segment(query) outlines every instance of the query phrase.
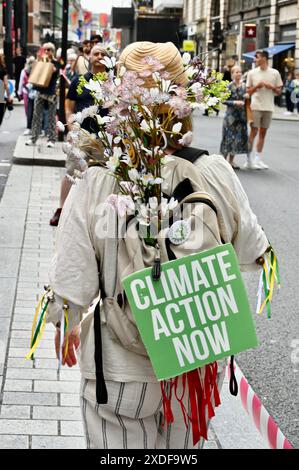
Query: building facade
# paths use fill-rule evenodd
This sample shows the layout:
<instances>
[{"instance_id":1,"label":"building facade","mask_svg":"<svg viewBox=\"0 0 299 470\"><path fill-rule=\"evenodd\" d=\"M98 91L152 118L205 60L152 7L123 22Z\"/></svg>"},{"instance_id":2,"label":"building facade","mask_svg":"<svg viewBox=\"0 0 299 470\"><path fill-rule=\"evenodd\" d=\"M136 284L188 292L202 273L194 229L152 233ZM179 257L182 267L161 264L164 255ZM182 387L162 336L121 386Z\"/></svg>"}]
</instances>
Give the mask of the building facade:
<instances>
[{"instance_id":1,"label":"building facade","mask_svg":"<svg viewBox=\"0 0 299 470\"><path fill-rule=\"evenodd\" d=\"M185 35L196 42L196 52L203 55L208 54L208 61L213 67L217 66L222 67L226 64L242 63L245 68L251 66L250 62L246 64L243 54L249 53L261 48L265 48L277 45L290 45L289 48L273 56L273 65L280 70L294 68L299 69L299 0L184 0L183 17ZM224 37L219 60L215 60L219 52L212 50L213 29L216 22L220 22Z\"/></svg>"}]
</instances>

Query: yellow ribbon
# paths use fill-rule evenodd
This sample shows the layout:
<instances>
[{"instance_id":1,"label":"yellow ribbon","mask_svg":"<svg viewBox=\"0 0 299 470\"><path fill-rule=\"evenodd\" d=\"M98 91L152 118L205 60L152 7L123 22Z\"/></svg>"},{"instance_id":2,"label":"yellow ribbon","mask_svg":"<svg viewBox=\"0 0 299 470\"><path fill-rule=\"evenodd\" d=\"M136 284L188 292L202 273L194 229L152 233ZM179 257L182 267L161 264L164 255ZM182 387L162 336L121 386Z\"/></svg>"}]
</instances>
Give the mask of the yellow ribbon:
<instances>
[{"instance_id":1,"label":"yellow ribbon","mask_svg":"<svg viewBox=\"0 0 299 470\"><path fill-rule=\"evenodd\" d=\"M65 328L65 333L69 332L68 331L68 327L69 323L68 314L69 307L68 304L66 300L64 300L64 310ZM64 359L66 358L68 351L68 347L69 343L68 339L68 335L66 333L66 341L65 348Z\"/></svg>"},{"instance_id":2,"label":"yellow ribbon","mask_svg":"<svg viewBox=\"0 0 299 470\"><path fill-rule=\"evenodd\" d=\"M47 314L45 311L44 316L39 333L34 344L32 344L34 338L37 321L38 317L42 310L42 306L46 295L46 293L45 293L40 300L36 309L33 321L32 328L31 339L31 343L30 341L31 348L29 352L26 357L26 361L30 359L34 353L39 343L45 327Z\"/></svg>"}]
</instances>

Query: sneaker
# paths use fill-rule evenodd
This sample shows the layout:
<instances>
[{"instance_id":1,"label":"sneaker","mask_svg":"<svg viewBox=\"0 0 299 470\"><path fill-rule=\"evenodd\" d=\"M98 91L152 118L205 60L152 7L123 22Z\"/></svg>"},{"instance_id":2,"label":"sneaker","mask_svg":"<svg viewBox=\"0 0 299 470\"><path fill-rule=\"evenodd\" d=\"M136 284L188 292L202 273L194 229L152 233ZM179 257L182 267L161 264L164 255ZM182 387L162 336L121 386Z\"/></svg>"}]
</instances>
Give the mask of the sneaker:
<instances>
[{"instance_id":1,"label":"sneaker","mask_svg":"<svg viewBox=\"0 0 299 470\"><path fill-rule=\"evenodd\" d=\"M49 222L51 226L58 226L59 221L62 209L63 208L58 208L55 212L53 216L50 220L50 222Z\"/></svg>"},{"instance_id":2,"label":"sneaker","mask_svg":"<svg viewBox=\"0 0 299 470\"><path fill-rule=\"evenodd\" d=\"M27 146L35 146L35 141L34 143L32 139L30 139L26 141L25 144Z\"/></svg>"},{"instance_id":3,"label":"sneaker","mask_svg":"<svg viewBox=\"0 0 299 470\"><path fill-rule=\"evenodd\" d=\"M244 170L255 170L262 169L254 162L256 161L248 160L247 160L243 167Z\"/></svg>"},{"instance_id":4,"label":"sneaker","mask_svg":"<svg viewBox=\"0 0 299 470\"><path fill-rule=\"evenodd\" d=\"M23 134L25 136L31 135L31 129L26 129Z\"/></svg>"},{"instance_id":5,"label":"sneaker","mask_svg":"<svg viewBox=\"0 0 299 470\"><path fill-rule=\"evenodd\" d=\"M47 147L50 148L54 148L55 144L53 142L49 141L48 140Z\"/></svg>"},{"instance_id":6,"label":"sneaker","mask_svg":"<svg viewBox=\"0 0 299 470\"><path fill-rule=\"evenodd\" d=\"M259 161L255 161L254 163L258 168L259 169L269 169L269 166L265 164L262 160L257 160Z\"/></svg>"}]
</instances>

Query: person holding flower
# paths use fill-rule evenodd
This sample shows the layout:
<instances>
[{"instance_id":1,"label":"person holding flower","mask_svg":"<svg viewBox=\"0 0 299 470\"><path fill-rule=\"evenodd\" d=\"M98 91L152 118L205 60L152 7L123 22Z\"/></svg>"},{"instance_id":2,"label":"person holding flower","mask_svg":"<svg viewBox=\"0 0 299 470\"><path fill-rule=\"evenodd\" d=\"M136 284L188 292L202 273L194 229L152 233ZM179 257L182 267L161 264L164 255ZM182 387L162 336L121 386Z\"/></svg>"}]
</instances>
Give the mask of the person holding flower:
<instances>
[{"instance_id":1,"label":"person holding flower","mask_svg":"<svg viewBox=\"0 0 299 470\"><path fill-rule=\"evenodd\" d=\"M120 56L117 76L113 74L114 60L100 88L89 82L85 84L91 89L97 103L108 108L109 114L103 118L94 110L94 119L100 124L98 134L105 152L99 156L99 164L83 172L71 190L63 209L57 235L56 251L50 269L51 294L45 321L52 322L56 328L55 348L59 359L70 367L76 365L78 347L82 378L80 398L87 447L104 449L161 448L193 448L191 424L181 413L181 406L188 415L188 402L173 405L174 422L164 421L169 412L163 405L171 393L171 387L162 390L142 344L138 341L129 348L125 347L122 338L128 304L125 296L117 295L119 278L131 264L138 270L139 262L146 264L142 252L153 260L153 278L160 275L160 248L158 236L166 219L177 207L178 202L173 193L180 183L188 181L194 191L200 191L210 195L217 208L223 241L233 243L242 270L258 269L256 259L263 255L269 245L265 235L250 207L247 197L230 164L219 155L203 155L193 163L178 156L194 152L190 146L192 136L191 113L193 109L207 107L211 97L213 106L227 98L226 85L219 74L207 70L198 58L183 61L179 52L172 43L136 42L126 47ZM78 149L81 145L82 129L75 125L73 140ZM214 387L221 387L223 372L221 368L211 379ZM129 236L139 228L139 236L134 239ZM112 321L120 322L118 328L112 328ZM204 443L201 438L196 444L200 449ZM119 231L118 219L126 232ZM122 256L124 246L128 256ZM78 116L72 120L78 122Z\"/></svg>"},{"instance_id":2,"label":"person holding flower","mask_svg":"<svg viewBox=\"0 0 299 470\"><path fill-rule=\"evenodd\" d=\"M71 117L75 113L83 113L82 115L83 119L81 123L81 128L91 134L95 132L96 128L96 124L93 119L88 116L88 113L84 114L84 111L94 105L94 99L90 90L84 89L82 93L78 93L78 88L80 84L80 77L76 76L71 82L68 92L65 105L66 109L66 115L69 131L72 127ZM58 224L62 208L70 190L72 184L70 178L72 178L75 171L84 169L86 164L85 160L86 156L81 151L80 158L78 158L78 152L70 151L69 146L65 144L64 149L67 155L66 162L66 175L63 179L61 184L60 201L60 207L56 209L56 210L50 221L50 226L57 226ZM105 72L105 65L101 62L107 55L107 50L100 44L93 47L90 53L90 71L84 75L84 79L88 81L93 79L97 74ZM62 126L60 130L64 131L64 126ZM106 114L105 113L102 109L102 114Z\"/></svg>"}]
</instances>

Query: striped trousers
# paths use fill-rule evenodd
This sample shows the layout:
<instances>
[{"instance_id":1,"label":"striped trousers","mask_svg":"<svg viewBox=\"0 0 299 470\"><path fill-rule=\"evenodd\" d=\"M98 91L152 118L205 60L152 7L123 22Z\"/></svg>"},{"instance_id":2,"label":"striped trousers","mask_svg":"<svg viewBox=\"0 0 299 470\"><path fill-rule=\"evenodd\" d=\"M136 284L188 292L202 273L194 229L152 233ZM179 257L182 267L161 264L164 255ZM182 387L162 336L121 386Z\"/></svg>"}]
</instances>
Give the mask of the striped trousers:
<instances>
[{"instance_id":1,"label":"striped trousers","mask_svg":"<svg viewBox=\"0 0 299 470\"><path fill-rule=\"evenodd\" d=\"M34 106L32 122L31 128L32 130L32 134L31 138L34 143L38 140L39 135L41 134L43 118L43 111L45 106L49 107L48 108L48 125L47 134L48 140L54 143L56 140L56 122L57 102L56 97L53 103L48 101L37 95L34 101Z\"/></svg>"},{"instance_id":2,"label":"striped trousers","mask_svg":"<svg viewBox=\"0 0 299 470\"><path fill-rule=\"evenodd\" d=\"M109 402L105 405L96 404L95 380L81 379L80 402L87 449L193 449L191 426L185 427L180 406L174 396L172 403L172 409L174 416L174 423L168 425L164 423L161 391L159 383L120 382L106 381ZM222 384L224 373L218 374L218 388ZM205 442L202 438L195 448L200 450ZM190 416L190 403L186 402L186 409Z\"/></svg>"}]
</instances>

